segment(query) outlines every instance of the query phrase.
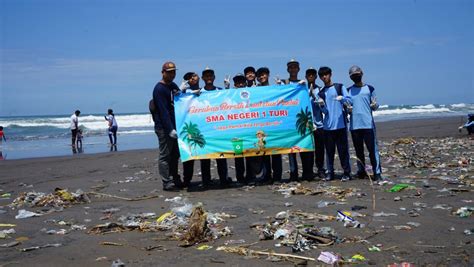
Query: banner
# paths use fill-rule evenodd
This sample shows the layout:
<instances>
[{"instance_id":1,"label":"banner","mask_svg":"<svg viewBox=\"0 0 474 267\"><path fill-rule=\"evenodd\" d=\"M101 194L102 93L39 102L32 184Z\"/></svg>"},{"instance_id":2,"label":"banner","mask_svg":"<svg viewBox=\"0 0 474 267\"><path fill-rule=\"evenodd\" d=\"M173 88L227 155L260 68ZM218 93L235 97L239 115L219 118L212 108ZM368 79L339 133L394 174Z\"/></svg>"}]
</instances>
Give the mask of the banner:
<instances>
[{"instance_id":1,"label":"banner","mask_svg":"<svg viewBox=\"0 0 474 267\"><path fill-rule=\"evenodd\" d=\"M314 147L312 135L313 126L311 105L306 85L292 84L290 85L277 85L258 87L253 87L208 91L203 90L199 96L191 93L182 94L175 96L174 101L179 148L182 161L197 159L228 158L282 154L298 152L313 151Z\"/></svg>"}]
</instances>

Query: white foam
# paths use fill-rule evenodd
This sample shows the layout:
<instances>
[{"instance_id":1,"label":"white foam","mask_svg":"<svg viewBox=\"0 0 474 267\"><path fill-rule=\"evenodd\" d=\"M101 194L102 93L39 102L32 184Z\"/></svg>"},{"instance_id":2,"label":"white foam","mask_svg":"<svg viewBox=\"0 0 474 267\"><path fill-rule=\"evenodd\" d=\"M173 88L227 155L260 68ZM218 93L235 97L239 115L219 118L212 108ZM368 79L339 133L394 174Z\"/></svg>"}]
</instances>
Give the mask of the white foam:
<instances>
[{"instance_id":1,"label":"white foam","mask_svg":"<svg viewBox=\"0 0 474 267\"><path fill-rule=\"evenodd\" d=\"M385 109L389 108L389 105L381 105L380 104L379 109Z\"/></svg>"},{"instance_id":2,"label":"white foam","mask_svg":"<svg viewBox=\"0 0 474 267\"><path fill-rule=\"evenodd\" d=\"M467 106L465 103L460 103L458 104L452 104L451 107L456 108L463 108Z\"/></svg>"},{"instance_id":3,"label":"white foam","mask_svg":"<svg viewBox=\"0 0 474 267\"><path fill-rule=\"evenodd\" d=\"M413 106L413 109L435 109L436 107L432 104L426 104L428 105L423 105Z\"/></svg>"},{"instance_id":4,"label":"white foam","mask_svg":"<svg viewBox=\"0 0 474 267\"><path fill-rule=\"evenodd\" d=\"M374 112L374 116L393 115L405 114L409 114L438 113L443 113L443 112L447 113L452 112L449 108L430 108L432 109L424 108L415 108L411 109L407 108L398 108L400 109L384 110L378 110Z\"/></svg>"},{"instance_id":5,"label":"white foam","mask_svg":"<svg viewBox=\"0 0 474 267\"><path fill-rule=\"evenodd\" d=\"M4 127L8 127L12 125L16 125L22 127L54 127L64 129L70 128L70 117L56 117L54 118L36 118L6 120L1 122ZM115 115L119 128L122 127L128 128L131 127L153 127L154 124L152 120L151 115L147 114L137 114L133 115ZM85 127L90 130L102 130L107 128L107 122L103 116L88 115L88 116L79 116L79 125Z\"/></svg>"},{"instance_id":6,"label":"white foam","mask_svg":"<svg viewBox=\"0 0 474 267\"><path fill-rule=\"evenodd\" d=\"M154 130L136 130L120 131L119 129L119 135L124 135L139 134L143 134L154 133Z\"/></svg>"}]
</instances>

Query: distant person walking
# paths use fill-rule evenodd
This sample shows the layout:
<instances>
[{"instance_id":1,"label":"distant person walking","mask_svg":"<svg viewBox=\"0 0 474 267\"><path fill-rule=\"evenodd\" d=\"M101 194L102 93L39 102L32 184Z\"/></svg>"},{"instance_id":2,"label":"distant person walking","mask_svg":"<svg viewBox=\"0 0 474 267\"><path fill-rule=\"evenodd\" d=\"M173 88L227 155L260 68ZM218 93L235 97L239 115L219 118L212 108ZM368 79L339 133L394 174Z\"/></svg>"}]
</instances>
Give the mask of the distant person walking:
<instances>
[{"instance_id":1,"label":"distant person walking","mask_svg":"<svg viewBox=\"0 0 474 267\"><path fill-rule=\"evenodd\" d=\"M1 145L4 140L6 143L6 138L4 133L3 131L4 127L2 126L0 126L0 143Z\"/></svg>"},{"instance_id":2,"label":"distant person walking","mask_svg":"<svg viewBox=\"0 0 474 267\"><path fill-rule=\"evenodd\" d=\"M116 120L112 109L108 109L108 115L104 116L105 119L108 123L108 134L111 147L112 146L116 146L117 140L117 135L118 125Z\"/></svg>"},{"instance_id":3,"label":"distant person walking","mask_svg":"<svg viewBox=\"0 0 474 267\"><path fill-rule=\"evenodd\" d=\"M72 140L71 138L73 148L76 148L76 144L78 131L79 130L78 123L78 118L80 115L80 110L76 110L72 115L70 118L71 123L70 126L71 131L72 135Z\"/></svg>"},{"instance_id":4,"label":"distant person walking","mask_svg":"<svg viewBox=\"0 0 474 267\"><path fill-rule=\"evenodd\" d=\"M181 179L178 173L178 166L179 154L175 121L174 102L174 94L180 91L178 87L173 81L176 76L176 65L172 62L165 62L162 67L162 80L155 85L153 92L153 99L152 103L153 115L155 132L158 138L159 144L159 174L161 177L163 185L163 190L168 191L177 191L182 185Z\"/></svg>"}]
</instances>

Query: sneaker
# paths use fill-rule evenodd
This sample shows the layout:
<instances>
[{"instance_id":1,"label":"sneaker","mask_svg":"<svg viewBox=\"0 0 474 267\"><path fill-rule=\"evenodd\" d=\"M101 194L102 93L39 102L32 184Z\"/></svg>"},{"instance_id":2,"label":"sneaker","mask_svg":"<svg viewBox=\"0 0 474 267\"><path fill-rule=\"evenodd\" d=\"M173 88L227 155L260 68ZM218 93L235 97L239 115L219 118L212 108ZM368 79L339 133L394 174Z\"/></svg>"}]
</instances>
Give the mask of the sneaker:
<instances>
[{"instance_id":1,"label":"sneaker","mask_svg":"<svg viewBox=\"0 0 474 267\"><path fill-rule=\"evenodd\" d=\"M163 186L163 190L165 191L178 192L180 189L172 182L170 182L168 183Z\"/></svg>"},{"instance_id":2,"label":"sneaker","mask_svg":"<svg viewBox=\"0 0 474 267\"><path fill-rule=\"evenodd\" d=\"M324 170L318 170L317 177L322 178L320 179L324 179L326 176L326 171Z\"/></svg>"},{"instance_id":3,"label":"sneaker","mask_svg":"<svg viewBox=\"0 0 474 267\"><path fill-rule=\"evenodd\" d=\"M290 173L290 177L289 181L291 182L293 181L297 181L295 182L299 181L298 174L292 173Z\"/></svg>"},{"instance_id":4,"label":"sneaker","mask_svg":"<svg viewBox=\"0 0 474 267\"><path fill-rule=\"evenodd\" d=\"M367 172L362 170L363 171L359 171L356 173L356 177L360 179L364 179L368 178L368 176Z\"/></svg>"},{"instance_id":5,"label":"sneaker","mask_svg":"<svg viewBox=\"0 0 474 267\"><path fill-rule=\"evenodd\" d=\"M233 182L231 178L229 177L228 177L225 179L220 180L220 186L224 188L227 187L231 186Z\"/></svg>"},{"instance_id":6,"label":"sneaker","mask_svg":"<svg viewBox=\"0 0 474 267\"><path fill-rule=\"evenodd\" d=\"M327 173L325 177L321 179L324 181L330 181L334 179L334 173Z\"/></svg>"},{"instance_id":7,"label":"sneaker","mask_svg":"<svg viewBox=\"0 0 474 267\"><path fill-rule=\"evenodd\" d=\"M345 174L341 177L341 181L344 182L351 180L351 176L347 174Z\"/></svg>"},{"instance_id":8,"label":"sneaker","mask_svg":"<svg viewBox=\"0 0 474 267\"><path fill-rule=\"evenodd\" d=\"M374 174L373 179L373 181L382 181L383 179L381 175L382 174Z\"/></svg>"}]
</instances>

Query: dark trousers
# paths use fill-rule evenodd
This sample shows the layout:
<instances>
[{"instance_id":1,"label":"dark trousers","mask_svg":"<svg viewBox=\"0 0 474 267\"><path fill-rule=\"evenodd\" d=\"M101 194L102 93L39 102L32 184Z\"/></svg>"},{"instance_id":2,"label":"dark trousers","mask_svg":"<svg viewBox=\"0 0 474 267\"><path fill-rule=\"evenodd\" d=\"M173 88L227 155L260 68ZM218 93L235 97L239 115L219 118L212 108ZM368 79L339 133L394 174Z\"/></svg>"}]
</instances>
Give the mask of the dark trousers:
<instances>
[{"instance_id":1,"label":"dark trousers","mask_svg":"<svg viewBox=\"0 0 474 267\"><path fill-rule=\"evenodd\" d=\"M297 160L296 153L290 153L292 154L288 154L289 160L290 175L290 179L298 179L298 164Z\"/></svg>"},{"instance_id":2,"label":"dark trousers","mask_svg":"<svg viewBox=\"0 0 474 267\"><path fill-rule=\"evenodd\" d=\"M282 157L279 153L275 155L268 155L263 157L264 171L264 179L272 180L277 181L281 180L282 176Z\"/></svg>"},{"instance_id":3,"label":"dark trousers","mask_svg":"<svg viewBox=\"0 0 474 267\"><path fill-rule=\"evenodd\" d=\"M209 184L211 180L211 173L210 166L211 160L209 159L203 159L199 161L201 162L201 164L202 182L205 184ZM217 159L216 158L218 175L221 182L225 182L226 181L228 176L227 171L227 160L225 159Z\"/></svg>"},{"instance_id":4,"label":"dark trousers","mask_svg":"<svg viewBox=\"0 0 474 267\"><path fill-rule=\"evenodd\" d=\"M246 168L246 181L248 182L252 181L256 179L256 175L262 171L263 159L261 156L255 156L251 157L247 157L245 158Z\"/></svg>"},{"instance_id":5,"label":"dark trousers","mask_svg":"<svg viewBox=\"0 0 474 267\"><path fill-rule=\"evenodd\" d=\"M358 160L357 161L358 171L361 172L366 170L365 165L364 142L369 152L369 156L373 171L374 174L381 174L381 166L379 153L378 146L376 138L375 129L358 129L356 130L352 130L351 134L356 155Z\"/></svg>"},{"instance_id":6,"label":"dark trousers","mask_svg":"<svg viewBox=\"0 0 474 267\"><path fill-rule=\"evenodd\" d=\"M109 128L108 133L109 138L110 142L110 144L111 144L115 145L117 140L117 132L118 128L117 126L113 126Z\"/></svg>"},{"instance_id":7,"label":"dark trousers","mask_svg":"<svg viewBox=\"0 0 474 267\"><path fill-rule=\"evenodd\" d=\"M324 133L324 129L320 128L317 129L317 130L313 132L315 145L315 149L314 153L316 166L318 170L318 172L325 172L324 163L325 154Z\"/></svg>"},{"instance_id":8,"label":"dark trousers","mask_svg":"<svg viewBox=\"0 0 474 267\"><path fill-rule=\"evenodd\" d=\"M190 182L192 179L193 174L194 170L194 160L188 160L190 161L183 162L183 181L186 183Z\"/></svg>"},{"instance_id":9,"label":"dark trousers","mask_svg":"<svg viewBox=\"0 0 474 267\"><path fill-rule=\"evenodd\" d=\"M77 137L78 129L71 129L72 139L72 146L75 147L76 145L76 139Z\"/></svg>"},{"instance_id":10,"label":"dark trousers","mask_svg":"<svg viewBox=\"0 0 474 267\"><path fill-rule=\"evenodd\" d=\"M300 155L301 160L302 164L302 178L305 179L313 179L314 177L313 167L314 165L314 152L312 151L310 152L303 152L299 153Z\"/></svg>"},{"instance_id":11,"label":"dark trousers","mask_svg":"<svg viewBox=\"0 0 474 267\"><path fill-rule=\"evenodd\" d=\"M344 175L350 175L351 169L350 165L349 152L348 140L347 133L347 128L335 130L325 130L325 146L327 158L327 167L329 173L334 173L334 159L336 147L337 149L341 165L344 171Z\"/></svg>"},{"instance_id":12,"label":"dark trousers","mask_svg":"<svg viewBox=\"0 0 474 267\"><path fill-rule=\"evenodd\" d=\"M179 155L178 144L177 139L172 138L162 130L155 130L159 143L159 174L162 180L164 186L174 181L175 185L179 185L181 181L178 172L178 167Z\"/></svg>"},{"instance_id":13,"label":"dark trousers","mask_svg":"<svg viewBox=\"0 0 474 267\"><path fill-rule=\"evenodd\" d=\"M242 158L235 158L234 160L235 164L235 168L236 176L237 181L241 182L245 182L245 166L244 162L245 158L241 157Z\"/></svg>"}]
</instances>

